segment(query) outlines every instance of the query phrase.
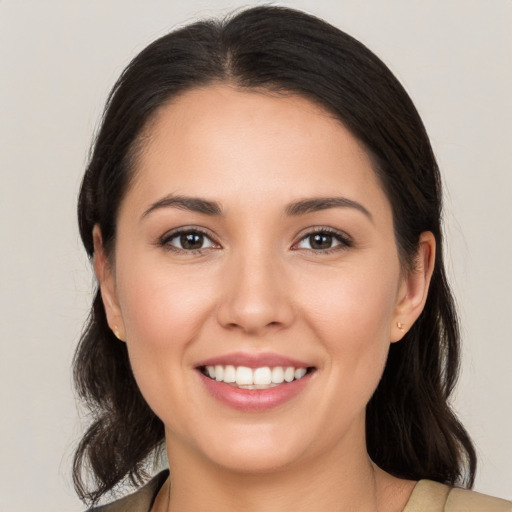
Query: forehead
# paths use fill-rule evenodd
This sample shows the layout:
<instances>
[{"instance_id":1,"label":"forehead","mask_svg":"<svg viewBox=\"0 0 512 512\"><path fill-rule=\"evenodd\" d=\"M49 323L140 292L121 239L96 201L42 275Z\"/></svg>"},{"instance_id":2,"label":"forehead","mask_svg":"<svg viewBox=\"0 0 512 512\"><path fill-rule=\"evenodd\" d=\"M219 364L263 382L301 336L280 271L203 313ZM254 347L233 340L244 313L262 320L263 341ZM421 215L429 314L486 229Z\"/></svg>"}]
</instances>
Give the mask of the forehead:
<instances>
[{"instance_id":1,"label":"forehead","mask_svg":"<svg viewBox=\"0 0 512 512\"><path fill-rule=\"evenodd\" d=\"M153 197L167 193L202 195L206 197L219 194L226 198L255 197L267 198L278 197L285 201L301 196L342 194L347 197L360 195L366 190L382 194L371 160L361 143L345 128L341 122L317 104L299 95L270 93L266 91L242 90L226 85L214 85L187 91L159 109L145 131L142 147L137 159L133 189Z\"/></svg>"}]
</instances>

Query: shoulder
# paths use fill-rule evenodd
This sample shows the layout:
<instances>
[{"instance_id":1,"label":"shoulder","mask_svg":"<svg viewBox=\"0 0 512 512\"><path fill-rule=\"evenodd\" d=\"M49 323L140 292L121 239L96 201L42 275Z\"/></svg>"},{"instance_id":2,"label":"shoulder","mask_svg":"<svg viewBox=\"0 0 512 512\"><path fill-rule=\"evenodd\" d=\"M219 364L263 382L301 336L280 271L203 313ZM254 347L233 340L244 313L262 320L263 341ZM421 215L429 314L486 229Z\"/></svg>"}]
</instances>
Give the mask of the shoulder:
<instances>
[{"instance_id":1,"label":"shoulder","mask_svg":"<svg viewBox=\"0 0 512 512\"><path fill-rule=\"evenodd\" d=\"M428 480L420 480L416 485L406 506L403 512L422 512L426 510L434 512L512 512L512 502L482 494L477 492L459 488L455 488L436 482Z\"/></svg>"},{"instance_id":2,"label":"shoulder","mask_svg":"<svg viewBox=\"0 0 512 512\"><path fill-rule=\"evenodd\" d=\"M149 512L155 498L158 492L166 480L169 472L166 470L155 476L151 481L135 492L111 503L89 509L87 512Z\"/></svg>"},{"instance_id":3,"label":"shoulder","mask_svg":"<svg viewBox=\"0 0 512 512\"><path fill-rule=\"evenodd\" d=\"M512 502L507 500L497 498L469 490L457 488L453 488L448 495L446 503L446 512L512 512Z\"/></svg>"}]
</instances>

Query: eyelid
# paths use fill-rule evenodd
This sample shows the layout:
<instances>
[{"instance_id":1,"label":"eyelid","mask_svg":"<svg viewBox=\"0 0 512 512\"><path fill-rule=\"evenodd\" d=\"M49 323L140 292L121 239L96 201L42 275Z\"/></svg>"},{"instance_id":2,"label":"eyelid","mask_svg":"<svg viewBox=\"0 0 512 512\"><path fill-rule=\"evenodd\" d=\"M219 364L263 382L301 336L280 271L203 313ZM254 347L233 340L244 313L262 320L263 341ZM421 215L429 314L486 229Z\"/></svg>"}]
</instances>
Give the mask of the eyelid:
<instances>
[{"instance_id":1,"label":"eyelid","mask_svg":"<svg viewBox=\"0 0 512 512\"><path fill-rule=\"evenodd\" d=\"M217 242L215 238L209 231L197 226L181 226L179 227L168 231L158 238L157 245L161 246L169 250L176 252L190 254L198 254L203 252L206 250L214 248L216 249L222 246ZM183 234L187 234L188 233L197 233L202 235L210 241L214 247L208 247L197 249L184 249L171 245L169 242Z\"/></svg>"},{"instance_id":2,"label":"eyelid","mask_svg":"<svg viewBox=\"0 0 512 512\"><path fill-rule=\"evenodd\" d=\"M157 245L164 247L174 252L190 254L200 254L207 250L215 248L216 250L223 247L209 231L203 228L191 225L193 226L182 226L168 231L158 238ZM297 251L303 250L318 254L324 254L332 252L344 250L353 246L353 240L348 234L343 231L327 226L313 226L301 231L303 232L295 237L296 241L292 245L291 250ZM185 233L199 233L208 239L214 247L208 247L197 249L182 249L172 245L168 242ZM296 247L299 243L308 237L320 233L328 234L336 238L339 243L335 246L327 249L305 249Z\"/></svg>"},{"instance_id":3,"label":"eyelid","mask_svg":"<svg viewBox=\"0 0 512 512\"><path fill-rule=\"evenodd\" d=\"M343 231L327 226L315 226L308 228L296 237L296 242L294 242L291 249L294 250L305 250L312 253L321 254L344 250L354 246L353 238ZM340 243L333 247L324 250L318 249L319 250L311 249L300 249L296 247L299 243L310 236L319 233L323 233L328 234L336 238Z\"/></svg>"}]
</instances>

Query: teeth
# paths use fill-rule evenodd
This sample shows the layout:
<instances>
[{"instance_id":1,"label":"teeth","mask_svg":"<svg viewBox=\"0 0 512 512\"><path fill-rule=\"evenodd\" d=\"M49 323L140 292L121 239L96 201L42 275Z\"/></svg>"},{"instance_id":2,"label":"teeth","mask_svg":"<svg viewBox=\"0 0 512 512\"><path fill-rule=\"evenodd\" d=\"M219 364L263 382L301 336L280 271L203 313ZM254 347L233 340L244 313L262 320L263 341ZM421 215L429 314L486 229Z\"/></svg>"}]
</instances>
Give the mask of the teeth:
<instances>
[{"instance_id":1,"label":"teeth","mask_svg":"<svg viewBox=\"0 0 512 512\"><path fill-rule=\"evenodd\" d=\"M270 385L272 382L271 375L271 371L269 367L264 367L260 368L256 368L253 372L253 383L256 385Z\"/></svg>"},{"instance_id":2,"label":"teeth","mask_svg":"<svg viewBox=\"0 0 512 512\"><path fill-rule=\"evenodd\" d=\"M295 379L298 380L305 376L305 375L307 371L305 368L299 368L295 370L294 375Z\"/></svg>"},{"instance_id":3,"label":"teeth","mask_svg":"<svg viewBox=\"0 0 512 512\"><path fill-rule=\"evenodd\" d=\"M274 367L261 367L253 369L242 366L237 367L230 365L225 366L221 365L207 366L204 373L215 380L235 385L238 387L249 389L264 389L275 386L284 382L288 383L303 378L307 372L307 368L282 367L278 366Z\"/></svg>"},{"instance_id":4,"label":"teeth","mask_svg":"<svg viewBox=\"0 0 512 512\"><path fill-rule=\"evenodd\" d=\"M273 367L272 372L271 379L273 383L279 384L283 382L284 382L284 371L282 367Z\"/></svg>"},{"instance_id":5,"label":"teeth","mask_svg":"<svg viewBox=\"0 0 512 512\"><path fill-rule=\"evenodd\" d=\"M253 372L251 368L241 366L236 368L236 383L238 386L245 385L250 385L254 384L253 377Z\"/></svg>"},{"instance_id":6,"label":"teeth","mask_svg":"<svg viewBox=\"0 0 512 512\"><path fill-rule=\"evenodd\" d=\"M287 367L284 371L284 379L286 382L290 382L294 380L295 373L295 369L292 367Z\"/></svg>"},{"instance_id":7,"label":"teeth","mask_svg":"<svg viewBox=\"0 0 512 512\"><path fill-rule=\"evenodd\" d=\"M229 365L225 367L224 372L224 376L223 381L226 383L232 383L236 382L236 370L234 366L230 365Z\"/></svg>"}]
</instances>

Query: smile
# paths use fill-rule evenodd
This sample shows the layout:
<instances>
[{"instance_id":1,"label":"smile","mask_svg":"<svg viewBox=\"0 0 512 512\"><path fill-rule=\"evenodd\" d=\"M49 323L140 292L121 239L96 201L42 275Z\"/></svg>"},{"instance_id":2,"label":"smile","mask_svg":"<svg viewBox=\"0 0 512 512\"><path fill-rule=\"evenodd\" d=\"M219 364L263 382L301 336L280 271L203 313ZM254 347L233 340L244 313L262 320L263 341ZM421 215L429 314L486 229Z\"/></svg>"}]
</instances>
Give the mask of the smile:
<instances>
[{"instance_id":1,"label":"smile","mask_svg":"<svg viewBox=\"0 0 512 512\"><path fill-rule=\"evenodd\" d=\"M278 386L284 383L290 383L296 380L300 380L308 373L309 369L304 367L297 368L290 366L275 366L273 367L265 366L254 368L244 366L224 365L208 365L201 368L202 373L209 378L218 382L222 382L241 389L267 389Z\"/></svg>"}]
</instances>

